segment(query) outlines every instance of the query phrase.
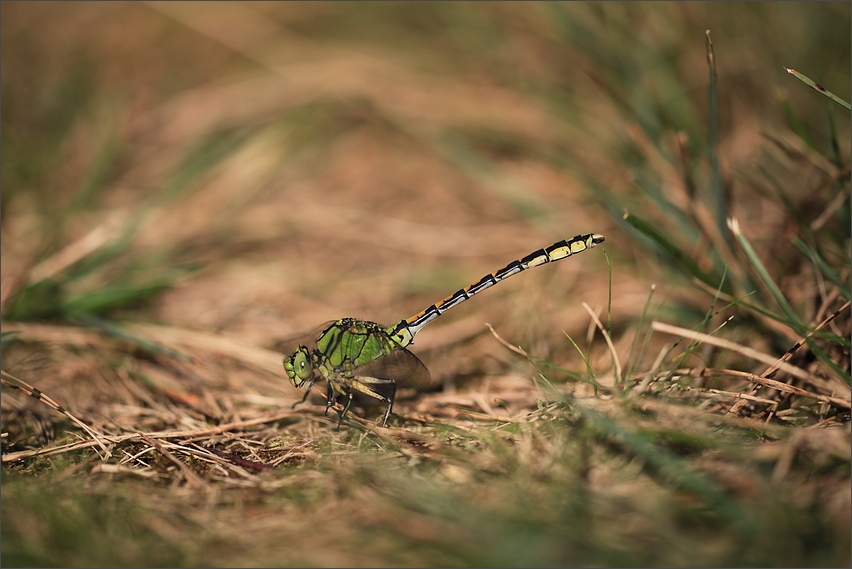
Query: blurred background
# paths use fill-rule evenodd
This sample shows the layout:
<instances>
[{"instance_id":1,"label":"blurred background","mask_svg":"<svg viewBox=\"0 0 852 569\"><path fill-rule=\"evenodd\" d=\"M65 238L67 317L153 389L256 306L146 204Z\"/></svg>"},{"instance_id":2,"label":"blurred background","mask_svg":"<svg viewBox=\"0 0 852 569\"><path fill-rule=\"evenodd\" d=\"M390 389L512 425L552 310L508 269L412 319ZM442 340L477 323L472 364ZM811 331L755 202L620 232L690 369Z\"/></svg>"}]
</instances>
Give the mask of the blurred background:
<instances>
[{"instance_id":1,"label":"blurred background","mask_svg":"<svg viewBox=\"0 0 852 569\"><path fill-rule=\"evenodd\" d=\"M791 117L817 141L827 139L826 103L783 70L796 68L849 99L846 4L586 3L92 3L10 2L3 5L3 298L6 311L24 272L72 244L80 244L78 263L108 248L114 251L109 268L80 282L63 281L61 304L104 289L158 289L157 299L133 317L222 332L262 344L347 314L386 323L406 317L517 257L578 232L607 234L607 250L617 257L615 305L632 305L666 274L618 226L623 209L641 208L658 193L674 200L690 191L707 196L712 174L706 163L709 114L705 30L711 30L718 64L719 159L730 182L730 209L753 239L775 238L770 201L759 195L771 179L783 178L771 140L782 137ZM600 255L590 255L505 283L474 304L495 320L514 310L513 322L559 314L550 331L569 326L580 301L599 306L605 298L606 273ZM460 316L450 313L423 332L423 341ZM684 187L678 136L696 189ZM791 191L807 192L804 184L791 184Z\"/></svg>"},{"instance_id":2,"label":"blurred background","mask_svg":"<svg viewBox=\"0 0 852 569\"><path fill-rule=\"evenodd\" d=\"M21 341L4 347L4 368L76 408L129 428L179 427L180 420L121 414L138 397L114 387L128 377L145 377L178 404L193 404L224 421L286 406L302 396L286 382L279 358L286 339L332 319L348 316L393 324L534 250L581 233L606 234L602 248L513 277L440 318L419 334L414 347L444 394L530 381L528 361L501 346L484 325L489 323L510 343L566 369L585 372L585 365L563 331L580 344L602 384L614 383L613 361L582 303L606 321L608 301L614 349L626 359L645 313L691 329L712 308L715 287L735 300L758 290L750 301L771 303L724 226L733 216L805 323L815 323L830 313L832 296L812 283L813 273L790 238L799 235L845 283L849 283L849 113L786 73L792 67L849 101L850 9L849 2L355 2L2 2L2 48L2 310L5 331L16 329ZM801 336L795 330L744 315L730 337L780 357ZM299 560L310 564L439 563L503 564L500 557L336 557L331 550ZM669 337L657 337L631 367L648 370ZM191 370L163 364L171 348L204 362ZM841 562L830 547L822 557L792 556L792 563ZM590 554L586 562L652 563L652 557L600 558ZM557 556L517 557L518 563L572 564ZM516 401L503 394L507 410L535 407L535 396ZM397 408L402 415L430 412L410 401ZM115 344L85 336L87 330L130 342ZM658 563L679 565L689 556L657 558ZM708 65L708 29L715 67ZM709 563L744 560L711 556Z\"/></svg>"}]
</instances>

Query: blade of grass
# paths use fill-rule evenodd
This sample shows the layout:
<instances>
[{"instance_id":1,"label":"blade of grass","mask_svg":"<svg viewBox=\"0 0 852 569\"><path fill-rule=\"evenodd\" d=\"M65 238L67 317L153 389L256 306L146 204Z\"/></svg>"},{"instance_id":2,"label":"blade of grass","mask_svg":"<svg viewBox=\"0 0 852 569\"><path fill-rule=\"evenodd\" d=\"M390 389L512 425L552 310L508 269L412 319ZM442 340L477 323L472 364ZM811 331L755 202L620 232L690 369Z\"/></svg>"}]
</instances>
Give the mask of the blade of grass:
<instances>
[{"instance_id":1,"label":"blade of grass","mask_svg":"<svg viewBox=\"0 0 852 569\"><path fill-rule=\"evenodd\" d=\"M624 377L628 378L632 377L634 373L634 362L637 364L643 358L636 354L636 350L640 332L644 327L645 319L652 299L656 289L656 285L652 284L647 298L642 310L638 321L634 329L635 330L627 360L627 364ZM643 347L643 352L646 344Z\"/></svg>"},{"instance_id":2,"label":"blade of grass","mask_svg":"<svg viewBox=\"0 0 852 569\"><path fill-rule=\"evenodd\" d=\"M812 231L817 231L823 227L829 219L841 215L846 219L847 225L849 220L849 208L840 209L850 198L848 191L840 191L831 202L827 204L823 211L819 216L808 223L802 223L803 226L808 225ZM848 165L840 170L841 177L848 177L851 168Z\"/></svg>"},{"instance_id":3,"label":"blade of grass","mask_svg":"<svg viewBox=\"0 0 852 569\"><path fill-rule=\"evenodd\" d=\"M729 224L732 232L750 261L755 271L787 318L787 324L801 336L806 336L809 348L819 357L821 361L829 367L837 377L847 384L850 384L850 375L845 371L817 344L807 335L811 330L800 319L788 302L757 255L747 238L743 234L736 219L731 217Z\"/></svg>"},{"instance_id":4,"label":"blade of grass","mask_svg":"<svg viewBox=\"0 0 852 569\"><path fill-rule=\"evenodd\" d=\"M851 304L848 300L846 303L827 317L814 328L808 335L821 333L822 329L840 315L841 313L849 308ZM807 337L801 339L782 356L778 361L784 362L803 345L806 343ZM778 369L777 362L765 370L761 375L769 377ZM845 345L841 343L846 349L849 349L849 343L847 339ZM836 338L839 340L844 340L846 339Z\"/></svg>"},{"instance_id":5,"label":"blade of grass","mask_svg":"<svg viewBox=\"0 0 852 569\"><path fill-rule=\"evenodd\" d=\"M709 97L708 103L709 111L708 123L709 133L708 147L710 164L712 176L711 187L711 199L715 213L715 219L718 232L730 246L730 238L725 226L725 221L728 216L728 208L726 191L724 185L719 158L719 137L717 87L717 72L714 48L710 36L710 30L706 30L706 53L709 75L708 93Z\"/></svg>"},{"instance_id":6,"label":"blade of grass","mask_svg":"<svg viewBox=\"0 0 852 569\"><path fill-rule=\"evenodd\" d=\"M73 319L77 321L80 325L88 328L97 330L106 335L125 341L129 342L151 353L158 353L171 358L186 362L194 362L193 358L176 350L130 333L120 326L106 320L87 315L76 315Z\"/></svg>"},{"instance_id":7,"label":"blade of grass","mask_svg":"<svg viewBox=\"0 0 852 569\"><path fill-rule=\"evenodd\" d=\"M588 375L591 381L589 383L593 386L594 394L597 397L599 388L596 379L594 371L588 359L585 354L580 348L570 335L563 331L563 333L569 340L580 355L583 361L586 366Z\"/></svg>"},{"instance_id":8,"label":"blade of grass","mask_svg":"<svg viewBox=\"0 0 852 569\"><path fill-rule=\"evenodd\" d=\"M490 324L486 323L493 336L503 345L512 351L527 358L534 366L540 375L557 394L562 395L551 383L541 371L539 365L561 372L573 379L592 386L596 396L601 386L597 382L594 372L586 355L566 332L562 331L568 338L580 354L588 370L588 377L564 368L553 363L528 353L518 346L514 346L502 338L493 328Z\"/></svg>"},{"instance_id":9,"label":"blade of grass","mask_svg":"<svg viewBox=\"0 0 852 569\"><path fill-rule=\"evenodd\" d=\"M788 74L792 75L813 89L821 93L828 98L844 107L848 111L852 110L852 106L847 102L842 99L815 82L803 74L795 70L784 67Z\"/></svg>"},{"instance_id":10,"label":"blade of grass","mask_svg":"<svg viewBox=\"0 0 852 569\"><path fill-rule=\"evenodd\" d=\"M838 397L823 395L805 390L782 382L755 374L736 370L711 368L684 368L665 372L666 375L687 376L694 378L711 377L716 374L741 379L782 392L812 399L846 409L850 409L850 400ZM660 373L658 377L664 375Z\"/></svg>"},{"instance_id":11,"label":"blade of grass","mask_svg":"<svg viewBox=\"0 0 852 569\"><path fill-rule=\"evenodd\" d=\"M722 281L715 291L713 301L709 306L701 321L693 327L693 331L702 330L711 320L716 315L733 306L738 304L739 300L733 301L721 309L714 312L715 306L719 299L720 295L719 291L727 273L722 276ZM689 356L694 353L695 349L701 344L693 339L683 352L678 358L674 366L676 368L680 368ZM730 317L712 332L717 332L723 326L734 317ZM669 354L678 344L676 343L665 355L667 359ZM670 380L673 374L669 373L668 378ZM654 329L652 324L649 331Z\"/></svg>"},{"instance_id":12,"label":"blade of grass","mask_svg":"<svg viewBox=\"0 0 852 569\"><path fill-rule=\"evenodd\" d=\"M649 239L679 264L686 273L711 287L716 287L716 283L718 279L703 271L698 265L693 258L647 223L625 210L623 220L630 226ZM733 294L727 287L723 290L728 294Z\"/></svg>"},{"instance_id":13,"label":"blade of grass","mask_svg":"<svg viewBox=\"0 0 852 569\"><path fill-rule=\"evenodd\" d=\"M92 293L83 295L75 299L64 302L61 308L63 314L78 316L86 315L93 316L102 315L116 308L121 308L141 303L152 298L161 292L170 288L174 283L168 279L155 279L152 282L131 287L102 289Z\"/></svg>"},{"instance_id":14,"label":"blade of grass","mask_svg":"<svg viewBox=\"0 0 852 569\"><path fill-rule=\"evenodd\" d=\"M111 453L103 441L105 435L94 429L78 418L53 399L39 389L20 379L11 375L4 371L0 370L0 374L3 378L2 383L7 386L25 393L45 405L66 416L74 423L86 432L101 449L104 453L103 459L110 457Z\"/></svg>"},{"instance_id":15,"label":"blade of grass","mask_svg":"<svg viewBox=\"0 0 852 569\"><path fill-rule=\"evenodd\" d=\"M737 503L716 487L712 481L688 466L688 461L683 459L645 439L636 432L625 429L611 419L591 409L575 403L574 407L589 424L601 434L614 440L645 460L664 479L663 483L668 483L671 479L683 488L696 494L709 502L718 513L722 515L726 523L747 525L747 516Z\"/></svg>"},{"instance_id":16,"label":"blade of grass","mask_svg":"<svg viewBox=\"0 0 852 569\"><path fill-rule=\"evenodd\" d=\"M612 272L612 266L604 245L602 249L607 264L608 272L608 285L607 308L607 332L611 337L612 333L612 293L613 289Z\"/></svg>"},{"instance_id":17,"label":"blade of grass","mask_svg":"<svg viewBox=\"0 0 852 569\"><path fill-rule=\"evenodd\" d=\"M830 132L832 153L832 162L841 169L844 165L844 159L842 158L838 136L837 124L834 106L829 105L828 110L828 120ZM847 163L845 167L849 167Z\"/></svg>"},{"instance_id":18,"label":"blade of grass","mask_svg":"<svg viewBox=\"0 0 852 569\"><path fill-rule=\"evenodd\" d=\"M117 237L119 226L115 219L101 224L82 238L68 245L52 256L42 261L30 270L30 284L34 284L49 278L55 278L63 270L90 255Z\"/></svg>"},{"instance_id":19,"label":"blade of grass","mask_svg":"<svg viewBox=\"0 0 852 569\"><path fill-rule=\"evenodd\" d=\"M791 129L808 149L815 150L813 142L804 124L792 102L786 93L782 93L781 104L786 118ZM774 142L780 146L778 147L785 148L782 144L770 138Z\"/></svg>"},{"instance_id":20,"label":"blade of grass","mask_svg":"<svg viewBox=\"0 0 852 569\"><path fill-rule=\"evenodd\" d=\"M832 393L839 387L813 375L800 368L787 363L748 347L723 339L685 329L660 322L654 322L651 327L657 331L680 336L701 342L711 344L723 349L733 351L751 359L776 367L780 370L819 388ZM831 401L835 404L849 408L850 403L848 399L832 397ZM811 394L802 390L808 397L819 399L826 397L816 394ZM794 389L798 389L791 386L786 386Z\"/></svg>"},{"instance_id":21,"label":"blade of grass","mask_svg":"<svg viewBox=\"0 0 852 569\"><path fill-rule=\"evenodd\" d=\"M615 372L613 384L616 391L622 391L626 386L620 362L612 340L609 334L603 326L598 317L587 303L583 302L582 305L587 312L591 317L595 324L601 332L609 348ZM619 385L620 381L622 385Z\"/></svg>"},{"instance_id":22,"label":"blade of grass","mask_svg":"<svg viewBox=\"0 0 852 569\"><path fill-rule=\"evenodd\" d=\"M748 258L753 268L787 319L787 324L803 335L806 328L805 324L801 322L800 318L789 304L783 294L778 287L746 237L742 232L738 222L735 218L728 219L728 226Z\"/></svg>"},{"instance_id":23,"label":"blade of grass","mask_svg":"<svg viewBox=\"0 0 852 569\"><path fill-rule=\"evenodd\" d=\"M850 300L850 291L847 284L842 282L840 276L826 261L822 256L807 243L796 235L791 236L792 243L805 255L827 280L836 286L839 293L845 300Z\"/></svg>"},{"instance_id":24,"label":"blade of grass","mask_svg":"<svg viewBox=\"0 0 852 569\"><path fill-rule=\"evenodd\" d=\"M104 435L103 438L111 444L116 444L127 441L140 440L142 436L154 439L177 439L184 438L191 439L233 431L239 432L247 427L276 422L295 416L313 412L309 410L289 410L270 415L247 420L233 422L203 429L189 430L138 432L120 435ZM59 454L91 447L101 443L97 440L93 439L78 441L54 447L36 449L2 454L2 462L11 462L37 456L45 456Z\"/></svg>"},{"instance_id":25,"label":"blade of grass","mask_svg":"<svg viewBox=\"0 0 852 569\"><path fill-rule=\"evenodd\" d=\"M94 150L91 160L87 167L86 174L77 191L72 204L63 214L67 217L73 216L91 205L94 198L107 187L110 176L118 168L121 146L120 133L118 128L120 103L113 99L102 101L98 111L101 116L92 121L96 126Z\"/></svg>"},{"instance_id":26,"label":"blade of grass","mask_svg":"<svg viewBox=\"0 0 852 569\"><path fill-rule=\"evenodd\" d=\"M4 320L17 321L46 318L52 318L61 312L62 303L61 298L62 288L60 284L51 279L46 279L24 287L8 299L3 315Z\"/></svg>"}]
</instances>

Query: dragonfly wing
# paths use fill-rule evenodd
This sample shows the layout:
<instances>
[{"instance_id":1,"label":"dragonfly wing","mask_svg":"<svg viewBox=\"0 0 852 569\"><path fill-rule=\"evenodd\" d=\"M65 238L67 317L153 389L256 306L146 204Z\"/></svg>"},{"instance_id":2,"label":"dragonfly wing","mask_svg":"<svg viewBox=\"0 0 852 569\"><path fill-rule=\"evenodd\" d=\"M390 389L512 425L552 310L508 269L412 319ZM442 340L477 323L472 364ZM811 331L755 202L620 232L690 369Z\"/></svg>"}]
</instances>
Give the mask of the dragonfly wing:
<instances>
[{"instance_id":1,"label":"dragonfly wing","mask_svg":"<svg viewBox=\"0 0 852 569\"><path fill-rule=\"evenodd\" d=\"M431 385L431 375L428 369L419 359L416 355L404 348L400 348L358 367L355 371L355 376L362 376L387 379L391 379L402 387L409 387L417 389L428 389Z\"/></svg>"},{"instance_id":2,"label":"dragonfly wing","mask_svg":"<svg viewBox=\"0 0 852 569\"><path fill-rule=\"evenodd\" d=\"M314 328L309 331L280 340L276 341L273 347L274 350L288 356L296 352L300 346L305 346L311 351L316 348L316 342L320 335L331 325L337 321L330 320Z\"/></svg>"}]
</instances>

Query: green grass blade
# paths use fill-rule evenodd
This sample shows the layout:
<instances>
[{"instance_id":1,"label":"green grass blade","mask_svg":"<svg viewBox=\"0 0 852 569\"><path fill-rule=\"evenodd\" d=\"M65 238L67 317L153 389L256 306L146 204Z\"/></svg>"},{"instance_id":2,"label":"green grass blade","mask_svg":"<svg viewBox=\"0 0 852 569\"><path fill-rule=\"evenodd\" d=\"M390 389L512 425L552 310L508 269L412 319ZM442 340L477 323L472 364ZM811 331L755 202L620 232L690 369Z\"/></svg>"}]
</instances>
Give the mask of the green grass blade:
<instances>
[{"instance_id":1,"label":"green grass blade","mask_svg":"<svg viewBox=\"0 0 852 569\"><path fill-rule=\"evenodd\" d=\"M836 286L839 293L846 300L850 300L850 292L848 284L843 282L840 276L834 268L830 266L824 258L814 249L807 243L797 236L794 235L791 239L792 243L805 255L820 272L824 278Z\"/></svg>"},{"instance_id":2,"label":"green grass blade","mask_svg":"<svg viewBox=\"0 0 852 569\"><path fill-rule=\"evenodd\" d=\"M45 279L22 288L10 298L3 313L3 319L14 321L48 318L54 317L61 313L62 299L62 288L61 284L52 279Z\"/></svg>"},{"instance_id":3,"label":"green grass blade","mask_svg":"<svg viewBox=\"0 0 852 569\"><path fill-rule=\"evenodd\" d=\"M798 71L784 67L786 71L813 89L821 93L828 98L844 107L847 111L852 110L852 106L847 102L826 89Z\"/></svg>"},{"instance_id":4,"label":"green grass blade","mask_svg":"<svg viewBox=\"0 0 852 569\"><path fill-rule=\"evenodd\" d=\"M625 211L623 219L627 224L649 239L663 251L676 261L687 274L699 280L709 286L715 288L717 279L702 270L697 264L693 258L647 223L629 212ZM731 295L731 292L727 286L723 291Z\"/></svg>"},{"instance_id":5,"label":"green grass blade","mask_svg":"<svg viewBox=\"0 0 852 569\"><path fill-rule=\"evenodd\" d=\"M212 132L198 142L194 148L189 151L167 185L154 197L157 202L170 201L176 199L186 191L191 191L200 179L218 165L226 158L239 150L246 142L250 134L247 129L229 128L225 128Z\"/></svg>"},{"instance_id":6,"label":"green grass blade","mask_svg":"<svg viewBox=\"0 0 852 569\"><path fill-rule=\"evenodd\" d=\"M101 192L105 190L111 177L118 168L121 146L119 129L117 128L119 103L115 101L108 101L103 112L109 118L105 120L97 121L98 129L95 134L96 138L95 147L91 161L87 166L86 174L80 185L74 198L72 206L65 211L66 216L77 214L82 210L92 205L93 201Z\"/></svg>"},{"instance_id":7,"label":"green grass blade","mask_svg":"<svg viewBox=\"0 0 852 569\"><path fill-rule=\"evenodd\" d=\"M173 283L169 280L163 279L156 279L150 282L136 286L120 287L104 289L89 293L63 303L62 309L64 313L72 314L101 315L111 310L130 306L145 302L165 290L171 287Z\"/></svg>"},{"instance_id":8,"label":"green grass blade","mask_svg":"<svg viewBox=\"0 0 852 569\"><path fill-rule=\"evenodd\" d=\"M808 149L816 151L814 143L802 119L789 98L784 94L781 101L782 108L791 128ZM785 146L779 140L775 143L782 147Z\"/></svg>"},{"instance_id":9,"label":"green grass blade","mask_svg":"<svg viewBox=\"0 0 852 569\"><path fill-rule=\"evenodd\" d=\"M731 230L749 259L754 269L774 300L778 304L786 318L783 322L795 330L800 335L805 337L811 328L804 324L784 296L757 255L747 238L743 235L736 220L732 218L730 222ZM809 346L824 364L828 366L838 378L847 383L850 383L850 375L837 364L812 338L808 338L807 342Z\"/></svg>"},{"instance_id":10,"label":"green grass blade","mask_svg":"<svg viewBox=\"0 0 852 569\"><path fill-rule=\"evenodd\" d=\"M728 215L727 197L718 156L719 146L717 79L715 53L710 36L710 30L706 30L706 49L709 72L708 97L709 115L708 119L709 137L709 158L712 176L711 187L712 205L719 234L729 243L730 237L726 230L725 221Z\"/></svg>"},{"instance_id":11,"label":"green grass blade","mask_svg":"<svg viewBox=\"0 0 852 569\"><path fill-rule=\"evenodd\" d=\"M832 162L839 168L844 168L844 158L842 157L838 135L837 123L835 109L832 105L828 105L828 120L830 131L832 154Z\"/></svg>"},{"instance_id":12,"label":"green grass blade","mask_svg":"<svg viewBox=\"0 0 852 569\"><path fill-rule=\"evenodd\" d=\"M744 513L737 503L724 493L709 479L689 467L687 461L679 458L674 454L652 443L636 432L624 428L611 419L593 410L575 404L574 407L595 431L606 437L610 438L641 458L667 482L673 482L680 487L701 497L714 506L716 513L722 517L726 523L743 524L747 523Z\"/></svg>"},{"instance_id":13,"label":"green grass blade","mask_svg":"<svg viewBox=\"0 0 852 569\"><path fill-rule=\"evenodd\" d=\"M797 333L804 334L807 327L800 319L798 315L790 305L762 262L748 240L743 234L736 219L731 219L729 225L731 230L758 276L787 319L785 323L794 329Z\"/></svg>"},{"instance_id":14,"label":"green grass blade","mask_svg":"<svg viewBox=\"0 0 852 569\"><path fill-rule=\"evenodd\" d=\"M644 306L642 310L638 321L634 329L635 330L633 339L631 343L631 348L627 360L627 364L625 367L625 381L634 375L634 366L638 365L642 359L641 355L637 355L636 351L640 332L644 328L644 324L650 304L656 290L656 286L652 285Z\"/></svg>"},{"instance_id":15,"label":"green grass blade","mask_svg":"<svg viewBox=\"0 0 852 569\"><path fill-rule=\"evenodd\" d=\"M19 340L17 331L4 331L0 333L0 350L4 349L9 346L17 342Z\"/></svg>"},{"instance_id":16,"label":"green grass blade","mask_svg":"<svg viewBox=\"0 0 852 569\"><path fill-rule=\"evenodd\" d=\"M569 334L563 332L568 339L572 344L580 355L583 361L586 366L589 380L583 378L577 374L570 374L580 380L593 386L595 396L597 396L599 388L594 371L588 359L585 354Z\"/></svg>"},{"instance_id":17,"label":"green grass blade","mask_svg":"<svg viewBox=\"0 0 852 569\"><path fill-rule=\"evenodd\" d=\"M129 342L149 352L161 354L171 358L186 362L193 362L193 358L176 350L134 335L128 332L118 325L112 322L99 318L81 315L73 318L78 324L98 331L106 335L125 341Z\"/></svg>"}]
</instances>

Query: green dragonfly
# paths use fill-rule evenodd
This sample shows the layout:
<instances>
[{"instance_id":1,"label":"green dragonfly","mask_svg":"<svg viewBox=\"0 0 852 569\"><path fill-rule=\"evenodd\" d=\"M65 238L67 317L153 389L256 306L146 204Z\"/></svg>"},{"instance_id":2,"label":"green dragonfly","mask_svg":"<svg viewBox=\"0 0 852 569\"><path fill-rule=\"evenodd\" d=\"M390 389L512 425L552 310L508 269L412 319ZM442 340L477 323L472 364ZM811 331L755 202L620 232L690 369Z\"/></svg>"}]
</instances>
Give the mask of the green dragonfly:
<instances>
[{"instance_id":1,"label":"green dragonfly","mask_svg":"<svg viewBox=\"0 0 852 569\"><path fill-rule=\"evenodd\" d=\"M338 428L352 402L353 394L361 393L387 404L380 424L384 427L392 410L397 385L422 389L430 384L430 373L423 363L407 349L421 329L437 317L482 291L522 271L571 256L604 242L605 236L597 234L586 234L558 242L518 260L464 288L419 313L392 326L385 326L372 322L349 318L328 322L306 337L305 342L290 356L285 358L283 364L292 386L299 388L306 385L305 396L298 404L306 400L315 381L325 379L327 383L327 411L341 396L347 399L339 417Z\"/></svg>"}]
</instances>

